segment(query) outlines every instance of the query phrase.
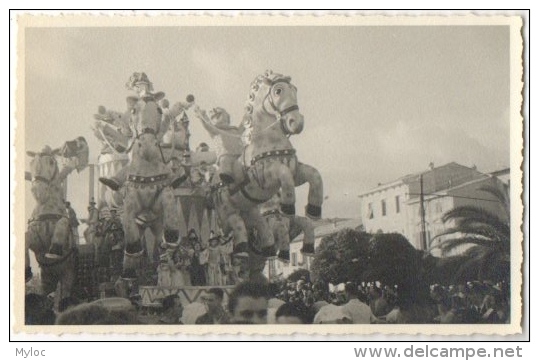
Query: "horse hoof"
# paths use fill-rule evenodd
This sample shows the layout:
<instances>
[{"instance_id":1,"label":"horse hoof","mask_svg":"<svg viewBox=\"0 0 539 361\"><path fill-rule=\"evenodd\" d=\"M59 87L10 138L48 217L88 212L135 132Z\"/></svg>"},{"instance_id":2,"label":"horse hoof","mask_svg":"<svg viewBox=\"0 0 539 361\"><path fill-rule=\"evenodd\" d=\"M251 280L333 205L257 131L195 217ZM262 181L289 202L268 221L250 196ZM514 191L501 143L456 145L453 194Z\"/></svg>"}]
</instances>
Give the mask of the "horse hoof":
<instances>
[{"instance_id":1,"label":"horse hoof","mask_svg":"<svg viewBox=\"0 0 539 361\"><path fill-rule=\"evenodd\" d=\"M308 256L314 256L315 254L315 248L314 244L304 244L300 251L303 255Z\"/></svg>"},{"instance_id":2,"label":"horse hoof","mask_svg":"<svg viewBox=\"0 0 539 361\"><path fill-rule=\"evenodd\" d=\"M254 248L250 243L249 245L250 251L254 254L258 256L263 257L269 259L275 258L276 256L276 251L274 246L267 246L260 249Z\"/></svg>"},{"instance_id":3,"label":"horse hoof","mask_svg":"<svg viewBox=\"0 0 539 361\"><path fill-rule=\"evenodd\" d=\"M311 219L315 220L319 220L321 217L322 210L320 206L316 206L311 204L308 204L306 207L306 215Z\"/></svg>"},{"instance_id":4,"label":"horse hoof","mask_svg":"<svg viewBox=\"0 0 539 361\"><path fill-rule=\"evenodd\" d=\"M118 244L114 245L111 249L112 251L116 251L124 249L123 248L122 244Z\"/></svg>"},{"instance_id":5,"label":"horse hoof","mask_svg":"<svg viewBox=\"0 0 539 361\"><path fill-rule=\"evenodd\" d=\"M100 176L99 181L102 183L114 191L115 191L119 190L120 186L120 184L116 181L112 179L101 177Z\"/></svg>"},{"instance_id":6,"label":"horse hoof","mask_svg":"<svg viewBox=\"0 0 539 361\"><path fill-rule=\"evenodd\" d=\"M128 269L124 269L120 277L125 280L135 280L138 278L136 273L134 269L130 268Z\"/></svg>"},{"instance_id":7,"label":"horse hoof","mask_svg":"<svg viewBox=\"0 0 539 361\"><path fill-rule=\"evenodd\" d=\"M131 244L127 244L125 248L125 253L128 254L134 255L139 253L142 252L142 248L140 244L138 243L129 243Z\"/></svg>"},{"instance_id":8,"label":"horse hoof","mask_svg":"<svg viewBox=\"0 0 539 361\"><path fill-rule=\"evenodd\" d=\"M219 175L220 179L225 185L229 185L234 183L234 179L231 175L224 173L220 173Z\"/></svg>"},{"instance_id":9,"label":"horse hoof","mask_svg":"<svg viewBox=\"0 0 539 361\"><path fill-rule=\"evenodd\" d=\"M233 250L233 255L236 257L243 257L248 258L249 256L249 247L247 243L245 242L243 242L236 245Z\"/></svg>"},{"instance_id":10,"label":"horse hoof","mask_svg":"<svg viewBox=\"0 0 539 361\"><path fill-rule=\"evenodd\" d=\"M52 244L50 249L48 253L45 254L45 258L52 259L60 259L62 256L63 255L62 246L58 244Z\"/></svg>"},{"instance_id":11,"label":"horse hoof","mask_svg":"<svg viewBox=\"0 0 539 361\"><path fill-rule=\"evenodd\" d=\"M179 241L179 230L174 230L168 229L164 231L163 237L164 241L168 244L177 244Z\"/></svg>"},{"instance_id":12,"label":"horse hoof","mask_svg":"<svg viewBox=\"0 0 539 361\"><path fill-rule=\"evenodd\" d=\"M178 188L179 187L188 179L188 175L186 174L183 175L174 179L171 183L171 187L174 189Z\"/></svg>"},{"instance_id":13,"label":"horse hoof","mask_svg":"<svg viewBox=\"0 0 539 361\"><path fill-rule=\"evenodd\" d=\"M31 269L31 267L26 267L25 270L25 282L26 282L30 281L33 277L33 273Z\"/></svg>"},{"instance_id":14,"label":"horse hoof","mask_svg":"<svg viewBox=\"0 0 539 361\"><path fill-rule=\"evenodd\" d=\"M278 259L286 263L289 263L290 261L290 251L288 250L280 250L278 254Z\"/></svg>"},{"instance_id":15,"label":"horse hoof","mask_svg":"<svg viewBox=\"0 0 539 361\"><path fill-rule=\"evenodd\" d=\"M281 204L280 210L281 214L288 217L292 217L295 216L295 205L293 204Z\"/></svg>"}]
</instances>

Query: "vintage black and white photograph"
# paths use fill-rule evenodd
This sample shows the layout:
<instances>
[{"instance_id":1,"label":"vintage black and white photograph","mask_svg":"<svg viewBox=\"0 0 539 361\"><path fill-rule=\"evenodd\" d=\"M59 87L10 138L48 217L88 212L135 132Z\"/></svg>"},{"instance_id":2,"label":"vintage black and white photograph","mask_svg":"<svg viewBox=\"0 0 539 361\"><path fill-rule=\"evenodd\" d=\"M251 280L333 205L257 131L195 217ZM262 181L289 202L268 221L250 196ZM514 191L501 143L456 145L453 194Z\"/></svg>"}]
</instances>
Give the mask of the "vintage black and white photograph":
<instances>
[{"instance_id":1,"label":"vintage black and white photograph","mask_svg":"<svg viewBox=\"0 0 539 361\"><path fill-rule=\"evenodd\" d=\"M115 325L114 332L222 333L233 332L278 334L282 332L367 334L387 332L425 334L513 334L522 332L522 199L522 19L516 16L377 17L361 16L150 16L108 15L18 16L18 31L16 135L14 256L16 324L18 332L73 332L94 332L96 325Z\"/></svg>"}]
</instances>

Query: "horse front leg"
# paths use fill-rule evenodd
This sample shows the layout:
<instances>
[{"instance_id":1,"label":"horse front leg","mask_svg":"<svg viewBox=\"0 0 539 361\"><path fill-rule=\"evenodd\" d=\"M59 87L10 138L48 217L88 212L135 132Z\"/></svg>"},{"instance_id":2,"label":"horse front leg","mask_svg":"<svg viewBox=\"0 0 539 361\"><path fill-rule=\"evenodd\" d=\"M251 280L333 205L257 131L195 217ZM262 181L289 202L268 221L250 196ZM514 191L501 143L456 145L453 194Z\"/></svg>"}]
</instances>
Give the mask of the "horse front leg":
<instances>
[{"instance_id":1,"label":"horse front leg","mask_svg":"<svg viewBox=\"0 0 539 361\"><path fill-rule=\"evenodd\" d=\"M217 213L218 218L223 232L227 234L232 230L233 238L233 255L238 256L243 256L248 257L249 248L248 245L248 233L243 219L240 215L239 211L232 203L230 199L230 194L228 188L222 188L211 193L211 200Z\"/></svg>"},{"instance_id":2,"label":"horse front leg","mask_svg":"<svg viewBox=\"0 0 539 361\"><path fill-rule=\"evenodd\" d=\"M55 259L61 258L64 254L64 252L68 252L72 245L70 245L70 239L71 229L67 217L63 217L58 220L54 226L53 233L51 241L51 245L49 251L45 256L46 258Z\"/></svg>"},{"instance_id":3,"label":"horse front leg","mask_svg":"<svg viewBox=\"0 0 539 361\"><path fill-rule=\"evenodd\" d=\"M303 254L309 256L314 256L315 250L315 238L314 227L311 220L305 217L301 217L297 216L290 220L291 228L296 225L303 233L303 245L300 251Z\"/></svg>"},{"instance_id":4,"label":"horse front leg","mask_svg":"<svg viewBox=\"0 0 539 361\"><path fill-rule=\"evenodd\" d=\"M29 281L33 278L33 274L31 266L29 251L32 241L33 233L29 231L28 230L25 234L25 283Z\"/></svg>"},{"instance_id":5,"label":"horse front leg","mask_svg":"<svg viewBox=\"0 0 539 361\"><path fill-rule=\"evenodd\" d=\"M262 216L259 211L258 207L253 207L247 211L245 215L245 219L249 227L253 227L256 229L258 237L260 253L263 256L268 258L275 256L275 239L272 231L269 226L267 222Z\"/></svg>"},{"instance_id":6,"label":"horse front leg","mask_svg":"<svg viewBox=\"0 0 539 361\"><path fill-rule=\"evenodd\" d=\"M154 233L158 242L162 241L163 242L174 247L178 245L180 233L180 225L178 205L173 192L172 189L167 187L168 188L163 189L160 198L162 209L162 224L156 226L161 228L160 235ZM157 239L158 235L160 239Z\"/></svg>"},{"instance_id":7,"label":"horse front leg","mask_svg":"<svg viewBox=\"0 0 539 361\"><path fill-rule=\"evenodd\" d=\"M276 247L278 251L278 258L285 262L290 262L290 242L289 229L291 220L295 218L282 217L279 215L271 215L267 217L267 222L274 235Z\"/></svg>"},{"instance_id":8,"label":"horse front leg","mask_svg":"<svg viewBox=\"0 0 539 361\"><path fill-rule=\"evenodd\" d=\"M321 218L322 212L321 208L323 201L323 182L320 173L313 167L302 163L298 163L295 182L295 186L300 186L307 182L309 183L308 202L306 209L306 214L309 218L317 220Z\"/></svg>"},{"instance_id":9,"label":"horse front leg","mask_svg":"<svg viewBox=\"0 0 539 361\"><path fill-rule=\"evenodd\" d=\"M276 172L280 185L281 189L281 197L280 212L287 217L291 217L295 216L295 203L296 199L295 192L295 182L291 171L289 167L280 163L276 163L277 167Z\"/></svg>"},{"instance_id":10,"label":"horse front leg","mask_svg":"<svg viewBox=\"0 0 539 361\"><path fill-rule=\"evenodd\" d=\"M142 207L138 199L138 195L134 192L130 191L126 195L124 199L124 211L122 217L122 223L124 231L125 240L125 244L123 264L123 268L121 278L125 280L138 278L138 272L142 267L143 256L144 252L141 243L144 230L143 225L139 225L137 222L138 213Z\"/></svg>"},{"instance_id":11,"label":"horse front leg","mask_svg":"<svg viewBox=\"0 0 539 361\"><path fill-rule=\"evenodd\" d=\"M136 223L134 215L124 214L126 219L123 224L125 235L125 247L123 265L123 269L121 277L124 279L135 279L139 276L137 272L142 268L143 255L144 253L141 243L142 236L144 229Z\"/></svg>"}]
</instances>

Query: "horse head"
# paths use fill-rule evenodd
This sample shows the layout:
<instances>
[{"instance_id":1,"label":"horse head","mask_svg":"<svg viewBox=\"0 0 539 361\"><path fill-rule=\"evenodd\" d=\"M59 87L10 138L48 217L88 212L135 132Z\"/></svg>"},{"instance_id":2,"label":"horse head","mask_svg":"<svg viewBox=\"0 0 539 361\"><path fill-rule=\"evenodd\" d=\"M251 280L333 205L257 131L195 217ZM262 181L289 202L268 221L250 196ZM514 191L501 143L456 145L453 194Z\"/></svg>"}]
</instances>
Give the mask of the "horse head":
<instances>
[{"instance_id":1,"label":"horse head","mask_svg":"<svg viewBox=\"0 0 539 361\"><path fill-rule=\"evenodd\" d=\"M157 138L163 114L162 111L154 97L150 95L146 95L142 97L137 97L133 96L127 97L127 107L130 114L130 123L134 137L133 146L132 159L141 159L152 162L161 157L158 145L159 142Z\"/></svg>"},{"instance_id":2,"label":"horse head","mask_svg":"<svg viewBox=\"0 0 539 361\"><path fill-rule=\"evenodd\" d=\"M151 95L147 95L142 97L131 96L127 97L127 106L131 116L131 122L135 129L135 136L139 136L143 133L147 132L156 134L158 132L162 117L162 111L154 97Z\"/></svg>"},{"instance_id":3,"label":"horse head","mask_svg":"<svg viewBox=\"0 0 539 361\"><path fill-rule=\"evenodd\" d=\"M58 175L59 170L58 163L55 157L60 155L60 149L53 149L48 145L43 148L41 152L37 152L27 151L27 155L33 158L32 159L30 164L31 170L32 175L35 180L41 181L48 184Z\"/></svg>"},{"instance_id":4,"label":"horse head","mask_svg":"<svg viewBox=\"0 0 539 361\"><path fill-rule=\"evenodd\" d=\"M56 185L56 180L59 173L58 163L56 157L60 155L60 149L52 150L50 146L45 146L41 152L37 152L27 151L27 154L32 158L30 166L32 177L32 185L31 190L34 197L38 204L44 204L50 201L54 195L51 191Z\"/></svg>"},{"instance_id":5,"label":"horse head","mask_svg":"<svg viewBox=\"0 0 539 361\"><path fill-rule=\"evenodd\" d=\"M285 135L299 134L303 130L304 120L297 103L297 88L291 82L291 78L268 70L265 74L257 76L253 82L252 81L247 108L247 113L250 114L251 125L256 133L271 128L273 124L280 123L281 129ZM253 116L255 115L264 115L262 116Z\"/></svg>"}]
</instances>

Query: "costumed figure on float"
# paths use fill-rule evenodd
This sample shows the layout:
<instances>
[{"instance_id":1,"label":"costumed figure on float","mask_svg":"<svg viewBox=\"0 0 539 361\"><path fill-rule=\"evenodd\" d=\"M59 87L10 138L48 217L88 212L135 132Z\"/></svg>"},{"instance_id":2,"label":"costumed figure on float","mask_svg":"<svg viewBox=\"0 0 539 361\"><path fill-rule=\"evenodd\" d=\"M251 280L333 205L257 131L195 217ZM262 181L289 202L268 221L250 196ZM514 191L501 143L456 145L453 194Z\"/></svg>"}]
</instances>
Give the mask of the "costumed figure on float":
<instances>
[{"instance_id":1,"label":"costumed figure on float","mask_svg":"<svg viewBox=\"0 0 539 361\"><path fill-rule=\"evenodd\" d=\"M295 187L309 182L308 204L306 208L306 215L312 219L319 219L321 215L321 207L323 199L323 185L321 176L315 168L299 162L294 149L289 139L289 135L298 134L303 130L303 118L297 104L297 88L290 82L292 78L268 71L264 74L257 76L252 83L244 119L242 125L246 129L241 136L231 133L230 137L243 142L244 146L241 155L234 164L233 170L234 180L231 184L227 185L222 182L214 184L211 194L211 200L218 214L224 233L233 232L235 245L233 254L253 254L263 259L275 256L275 237L270 227L260 213L258 205L268 201L280 190L279 212L288 217L295 217ZM314 253L314 243L304 245L303 252L310 254ZM201 118L208 124L207 118L203 113L199 112ZM249 248L249 238L254 239Z\"/></svg>"},{"instance_id":2,"label":"costumed figure on float","mask_svg":"<svg viewBox=\"0 0 539 361\"><path fill-rule=\"evenodd\" d=\"M122 278L127 279L137 279L143 266L143 256L146 245L144 234L146 229L150 229L156 240L162 240L165 247L178 247L179 241L178 209L172 188L177 187L188 177L184 174L180 175L173 173L164 157L161 146L162 136L168 131L161 128L163 120L163 112L157 102L165 97L163 92L153 93L153 87L145 73L134 73L126 85L127 88L136 92L136 96L127 96L127 104L130 115L129 123L133 137L126 151L129 153L129 163L110 178L102 177L98 180L113 190L122 188L123 200L123 207L122 221L125 238L125 248ZM183 142L183 149L187 149L187 130L181 127L177 130L184 133L177 138L179 142Z\"/></svg>"},{"instance_id":3,"label":"costumed figure on float","mask_svg":"<svg viewBox=\"0 0 539 361\"><path fill-rule=\"evenodd\" d=\"M26 265L25 274L26 282L32 278L29 249L33 252L41 270L41 286L43 294L49 294L57 290L58 284L60 292L55 294L58 299L69 296L75 279L75 261L74 254L76 249L65 208L64 183L71 172L76 169L80 172L88 165L89 148L86 141L82 136L72 141L66 142L62 149L53 149L49 146L45 146L40 152L26 151L31 158L31 191L36 202L25 236L25 261ZM58 165L58 157L63 157L65 163L61 170Z\"/></svg>"}]
</instances>

